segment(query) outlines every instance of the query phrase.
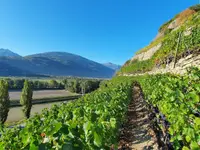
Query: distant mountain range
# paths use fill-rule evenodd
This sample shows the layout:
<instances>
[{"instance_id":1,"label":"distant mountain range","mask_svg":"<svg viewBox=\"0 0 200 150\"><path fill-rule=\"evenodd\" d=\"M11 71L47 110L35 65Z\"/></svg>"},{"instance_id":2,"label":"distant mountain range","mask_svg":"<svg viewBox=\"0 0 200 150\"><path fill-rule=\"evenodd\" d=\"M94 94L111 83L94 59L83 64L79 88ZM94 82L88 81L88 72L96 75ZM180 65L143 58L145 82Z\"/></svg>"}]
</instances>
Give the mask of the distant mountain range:
<instances>
[{"instance_id":1,"label":"distant mountain range","mask_svg":"<svg viewBox=\"0 0 200 150\"><path fill-rule=\"evenodd\" d=\"M106 63L103 64L103 65L116 71L120 69L122 67L119 65L117 65L110 62Z\"/></svg>"},{"instance_id":2,"label":"distant mountain range","mask_svg":"<svg viewBox=\"0 0 200 150\"><path fill-rule=\"evenodd\" d=\"M7 49L0 48L0 56L14 57L21 57L21 56Z\"/></svg>"},{"instance_id":3,"label":"distant mountain range","mask_svg":"<svg viewBox=\"0 0 200 150\"><path fill-rule=\"evenodd\" d=\"M43 75L50 76L71 76L86 77L105 78L109 78L113 76L116 70L112 68L102 64L95 62L80 56L69 53L63 52L50 52L31 55L23 57L7 49L0 49L0 76L36 76L40 75L45 76Z\"/></svg>"}]
</instances>

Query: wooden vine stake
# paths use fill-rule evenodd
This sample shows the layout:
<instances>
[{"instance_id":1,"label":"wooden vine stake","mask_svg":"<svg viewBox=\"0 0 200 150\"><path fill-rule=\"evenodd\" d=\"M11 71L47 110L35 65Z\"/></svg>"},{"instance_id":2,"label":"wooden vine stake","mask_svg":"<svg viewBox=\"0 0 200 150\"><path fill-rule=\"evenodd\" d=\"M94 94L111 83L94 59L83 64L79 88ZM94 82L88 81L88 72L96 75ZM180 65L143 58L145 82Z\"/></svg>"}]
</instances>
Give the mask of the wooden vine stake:
<instances>
[{"instance_id":1,"label":"wooden vine stake","mask_svg":"<svg viewBox=\"0 0 200 150\"><path fill-rule=\"evenodd\" d=\"M179 33L178 41L175 53L174 61L174 65L173 67L174 69L176 64L177 58L177 54L180 42L181 38L182 32Z\"/></svg>"}]
</instances>

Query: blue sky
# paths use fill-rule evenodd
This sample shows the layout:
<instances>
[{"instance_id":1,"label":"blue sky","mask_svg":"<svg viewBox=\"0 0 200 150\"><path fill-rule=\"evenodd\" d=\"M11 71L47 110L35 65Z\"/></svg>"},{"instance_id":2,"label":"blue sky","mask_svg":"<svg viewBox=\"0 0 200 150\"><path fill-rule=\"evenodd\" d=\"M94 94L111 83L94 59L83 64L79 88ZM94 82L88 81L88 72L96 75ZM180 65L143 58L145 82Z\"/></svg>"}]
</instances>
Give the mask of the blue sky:
<instances>
[{"instance_id":1,"label":"blue sky","mask_svg":"<svg viewBox=\"0 0 200 150\"><path fill-rule=\"evenodd\" d=\"M132 57L137 50L149 44L151 40L155 37L160 26L165 22L181 11L192 5L197 4L199 0L168 0L164 1L156 0L149 0L145 1L135 0L0 0L0 48L7 48L23 56L36 53L51 51L64 51L80 55L87 58L101 63L106 62L112 62L118 64L122 64L127 60Z\"/></svg>"}]
</instances>

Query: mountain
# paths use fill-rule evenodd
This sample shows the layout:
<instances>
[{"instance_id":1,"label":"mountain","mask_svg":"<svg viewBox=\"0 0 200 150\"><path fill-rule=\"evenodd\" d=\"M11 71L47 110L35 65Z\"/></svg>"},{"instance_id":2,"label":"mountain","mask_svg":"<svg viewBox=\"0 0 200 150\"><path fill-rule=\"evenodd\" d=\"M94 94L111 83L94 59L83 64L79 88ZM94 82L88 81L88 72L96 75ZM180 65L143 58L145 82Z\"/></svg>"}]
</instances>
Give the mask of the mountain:
<instances>
[{"instance_id":1,"label":"mountain","mask_svg":"<svg viewBox=\"0 0 200 150\"><path fill-rule=\"evenodd\" d=\"M7 57L21 57L21 56L13 52L8 49L6 49L0 48L0 57L4 56Z\"/></svg>"},{"instance_id":2,"label":"mountain","mask_svg":"<svg viewBox=\"0 0 200 150\"><path fill-rule=\"evenodd\" d=\"M25 71L15 67L13 67L5 63L0 62L0 76L35 76L37 75L30 72L26 71Z\"/></svg>"},{"instance_id":3,"label":"mountain","mask_svg":"<svg viewBox=\"0 0 200 150\"><path fill-rule=\"evenodd\" d=\"M23 57L0 57L0 63L3 63L7 64L12 67L24 70L25 71L40 75L44 75L63 76L71 76L86 77L105 78L109 78L113 76L115 71L103 65L93 61L87 59L80 56L69 53L63 52L46 52L48 53L43 53L31 55Z\"/></svg>"},{"instance_id":4,"label":"mountain","mask_svg":"<svg viewBox=\"0 0 200 150\"><path fill-rule=\"evenodd\" d=\"M117 65L110 62L106 63L103 64L103 65L116 71L120 69L122 67L119 65Z\"/></svg>"},{"instance_id":5,"label":"mountain","mask_svg":"<svg viewBox=\"0 0 200 150\"><path fill-rule=\"evenodd\" d=\"M185 72L187 67L192 66L200 67L199 55L200 53L200 5L195 5L185 10L178 14L173 18L162 25L159 30L157 35L150 44L143 48L138 51L131 59L126 62L117 74L134 75L148 73L152 74L157 73L164 73L168 72L181 74Z\"/></svg>"},{"instance_id":6,"label":"mountain","mask_svg":"<svg viewBox=\"0 0 200 150\"><path fill-rule=\"evenodd\" d=\"M43 53L27 56L26 55L25 59L28 60L39 67L43 69L38 72L44 74L59 75L67 75L71 76L88 77L101 77L105 78L112 77L114 73L114 71L113 70L102 65L96 62L92 61L80 56L69 53L63 52L46 52L48 53Z\"/></svg>"}]
</instances>

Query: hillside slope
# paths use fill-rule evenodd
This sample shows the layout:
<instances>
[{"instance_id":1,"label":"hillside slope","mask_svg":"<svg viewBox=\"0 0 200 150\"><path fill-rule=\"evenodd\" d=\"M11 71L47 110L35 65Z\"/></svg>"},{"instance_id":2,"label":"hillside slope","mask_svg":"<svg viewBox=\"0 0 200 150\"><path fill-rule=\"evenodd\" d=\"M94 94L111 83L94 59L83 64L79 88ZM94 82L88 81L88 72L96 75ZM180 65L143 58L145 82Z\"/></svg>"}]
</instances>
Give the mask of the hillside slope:
<instances>
[{"instance_id":1,"label":"hillside slope","mask_svg":"<svg viewBox=\"0 0 200 150\"><path fill-rule=\"evenodd\" d=\"M177 15L172 19L161 26L158 33L156 37L149 45L138 51L134 57L127 61L118 73L119 74L130 74L134 75L141 74L148 72L155 72L162 73L162 71L157 71L164 69L163 73L164 72L172 71L175 67L177 69L176 73L179 73L180 68L185 67L181 65L177 66L177 61L180 64L184 61L191 61L186 65L187 67L195 65L198 66L200 65L198 62L199 58L197 57L200 53L200 5L196 5L189 8ZM193 58L188 60L188 57Z\"/></svg>"},{"instance_id":2,"label":"hillside slope","mask_svg":"<svg viewBox=\"0 0 200 150\"><path fill-rule=\"evenodd\" d=\"M24 70L14 67L11 66L5 63L0 62L0 76L35 76L37 75L30 72Z\"/></svg>"},{"instance_id":3,"label":"hillside slope","mask_svg":"<svg viewBox=\"0 0 200 150\"><path fill-rule=\"evenodd\" d=\"M47 52L49 53L44 53L27 56L24 58L27 60L41 68L40 72L38 73L47 73L57 75L67 75L85 77L102 77L106 78L111 77L114 73L114 71L113 70L98 63L87 59L80 56L69 53L63 52ZM45 68L46 70L43 69Z\"/></svg>"},{"instance_id":4,"label":"hillside slope","mask_svg":"<svg viewBox=\"0 0 200 150\"><path fill-rule=\"evenodd\" d=\"M122 67L120 65L114 64L110 62L106 63L103 64L103 65L116 71L120 69Z\"/></svg>"},{"instance_id":5,"label":"hillside slope","mask_svg":"<svg viewBox=\"0 0 200 150\"><path fill-rule=\"evenodd\" d=\"M42 75L64 76L73 76L86 77L105 78L109 78L113 76L115 71L103 65L93 61L87 59L80 56L68 53L62 52L51 52L32 55L24 57L20 57L19 55L12 55L15 54L10 51L10 56L8 52L7 55L0 55L0 63L3 63L9 65L9 67L12 67L16 69L12 71L8 74L14 76L17 74L19 74L17 70L22 70L26 72L31 72L35 74ZM7 76L7 73L2 71L1 76ZM6 70L6 65L5 68Z\"/></svg>"}]
</instances>

